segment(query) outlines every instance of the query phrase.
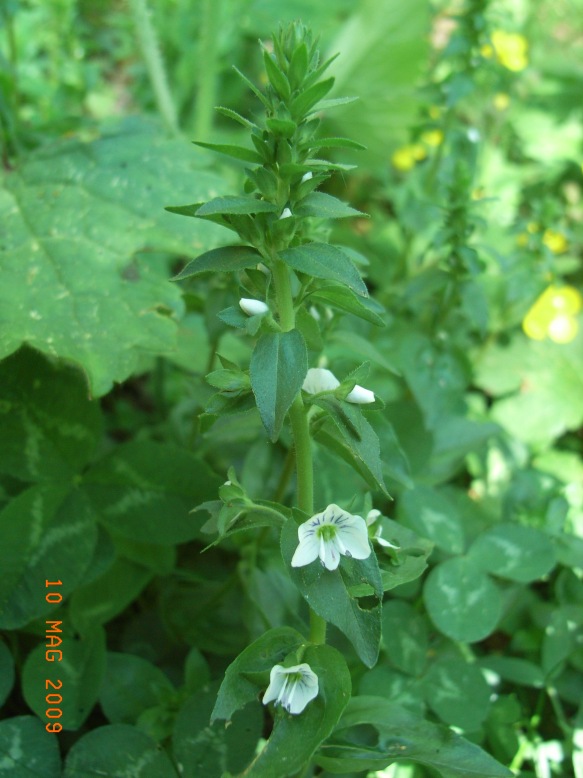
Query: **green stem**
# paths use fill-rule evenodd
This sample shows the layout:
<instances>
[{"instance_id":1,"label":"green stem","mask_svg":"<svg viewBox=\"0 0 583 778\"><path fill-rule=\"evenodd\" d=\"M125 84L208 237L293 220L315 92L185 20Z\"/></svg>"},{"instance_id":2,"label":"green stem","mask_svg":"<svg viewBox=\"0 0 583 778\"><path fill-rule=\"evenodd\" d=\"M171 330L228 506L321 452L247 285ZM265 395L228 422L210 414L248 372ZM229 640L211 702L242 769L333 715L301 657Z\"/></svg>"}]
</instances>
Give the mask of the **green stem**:
<instances>
[{"instance_id":1,"label":"green stem","mask_svg":"<svg viewBox=\"0 0 583 778\"><path fill-rule=\"evenodd\" d=\"M142 52L159 111L169 130L173 133L178 133L178 128L176 109L169 89L167 76L154 27L151 22L150 13L146 4L146 0L129 0L138 39Z\"/></svg>"},{"instance_id":2,"label":"green stem","mask_svg":"<svg viewBox=\"0 0 583 778\"><path fill-rule=\"evenodd\" d=\"M200 28L198 66L199 76L195 112L194 134L197 139L206 140L211 136L213 113L216 102L218 51L217 39L220 25L221 7L221 0L203 0L201 9L202 21Z\"/></svg>"},{"instance_id":3,"label":"green stem","mask_svg":"<svg viewBox=\"0 0 583 778\"><path fill-rule=\"evenodd\" d=\"M314 511L314 504L313 495L314 491L312 450L308 415L301 394L299 392L291 405L289 413L294 443L297 479L297 504L298 508L311 516ZM289 272L287 266L280 260L274 258L272 264L276 298L280 322L283 331L289 331L295 327L295 312ZM326 637L326 621L310 609L310 641L319 644L325 643Z\"/></svg>"}]
</instances>

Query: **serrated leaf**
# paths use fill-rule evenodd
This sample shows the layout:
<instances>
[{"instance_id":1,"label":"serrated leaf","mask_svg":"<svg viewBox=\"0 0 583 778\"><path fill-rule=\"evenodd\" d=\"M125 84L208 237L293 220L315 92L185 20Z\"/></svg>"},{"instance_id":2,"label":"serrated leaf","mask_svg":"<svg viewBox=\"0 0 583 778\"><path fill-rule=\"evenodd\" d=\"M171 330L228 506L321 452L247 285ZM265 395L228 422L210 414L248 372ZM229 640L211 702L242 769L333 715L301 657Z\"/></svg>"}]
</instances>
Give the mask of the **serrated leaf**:
<instances>
[{"instance_id":1,"label":"serrated leaf","mask_svg":"<svg viewBox=\"0 0 583 778\"><path fill-rule=\"evenodd\" d=\"M377 662L381 633L381 602L383 591L377 559L373 550L367 559L359 560L342 557L339 568L333 571L327 570L317 560L306 566L297 568L291 567L291 561L298 544L298 526L294 520L290 518L283 527L281 538L282 557L294 583L304 598L316 613L342 631L351 642L360 658L370 668ZM369 584L373 589L374 603L370 608L368 602L365 607L352 592L352 588L365 583Z\"/></svg>"},{"instance_id":2,"label":"serrated leaf","mask_svg":"<svg viewBox=\"0 0 583 778\"><path fill-rule=\"evenodd\" d=\"M346 148L358 150L364 150L367 148L358 142L348 138L334 137L330 137L328 138L316 139L310 142L310 148L320 149L321 148Z\"/></svg>"},{"instance_id":3,"label":"serrated leaf","mask_svg":"<svg viewBox=\"0 0 583 778\"><path fill-rule=\"evenodd\" d=\"M250 373L251 383L261 418L270 437L273 441L277 440L285 417L294 399L300 390L307 372L307 352L304 340L298 329L287 332L277 333L267 333L261 336L254 349L250 364Z\"/></svg>"},{"instance_id":4,"label":"serrated leaf","mask_svg":"<svg viewBox=\"0 0 583 778\"><path fill-rule=\"evenodd\" d=\"M196 215L202 217L218 215L243 214L251 214L271 212L274 213L279 210L277 206L272 203L250 196L223 196L212 199L203 204L197 211Z\"/></svg>"},{"instance_id":5,"label":"serrated leaf","mask_svg":"<svg viewBox=\"0 0 583 778\"><path fill-rule=\"evenodd\" d=\"M189 263L173 280L178 281L203 273L212 272L235 272L256 266L261 260L261 256L255 249L245 246L227 246L220 248L214 249L201 255Z\"/></svg>"},{"instance_id":6,"label":"serrated leaf","mask_svg":"<svg viewBox=\"0 0 583 778\"><path fill-rule=\"evenodd\" d=\"M305 197L294 209L294 216L326 218L345 218L357 216L367 216L359 211L350 207L337 198L322 192L312 192Z\"/></svg>"},{"instance_id":7,"label":"serrated leaf","mask_svg":"<svg viewBox=\"0 0 583 778\"><path fill-rule=\"evenodd\" d=\"M342 251L331 245L320 243L309 243L303 245L287 249L279 253L280 258L290 267L295 270L317 278L337 281L343 283L362 297L368 297L368 291L358 272L350 260Z\"/></svg>"},{"instance_id":8,"label":"serrated leaf","mask_svg":"<svg viewBox=\"0 0 583 778\"><path fill-rule=\"evenodd\" d=\"M251 149L231 144L217 144L199 141L192 141L196 145L229 156L235 159L258 164L262 163L262 157L255 151Z\"/></svg>"},{"instance_id":9,"label":"serrated leaf","mask_svg":"<svg viewBox=\"0 0 583 778\"><path fill-rule=\"evenodd\" d=\"M235 111L229 108L221 106L216 106L215 109L217 112L237 122L243 126L250 130L258 129L256 125L252 122L241 115Z\"/></svg>"},{"instance_id":10,"label":"serrated leaf","mask_svg":"<svg viewBox=\"0 0 583 778\"><path fill-rule=\"evenodd\" d=\"M0 294L3 320L0 336L0 358L7 356L25 342L52 357L59 356L83 367L94 395L104 395L116 381L122 381L134 371L144 354L168 353L176 347L176 317L182 310L180 290L167 282L165 266L155 259L135 257L145 247L168 252L188 253L196 242L203 248L216 242L217 228L202 222L194 229L164 211L164 205L173 198L205 197L221 183L216 175L200 169L199 155L187 152L184 142L163 137L152 126L135 120L127 122L120 131L91 142L68 139L29 154L16 169L4 173L0 190L0 216L3 226L0 263L4 280Z\"/></svg>"},{"instance_id":11,"label":"serrated leaf","mask_svg":"<svg viewBox=\"0 0 583 778\"><path fill-rule=\"evenodd\" d=\"M271 85L280 97L287 101L291 94L291 88L288 80L286 76L281 70L270 54L264 50L263 55L266 72Z\"/></svg>"},{"instance_id":12,"label":"serrated leaf","mask_svg":"<svg viewBox=\"0 0 583 778\"><path fill-rule=\"evenodd\" d=\"M309 87L302 92L295 98L291 102L290 107L290 111L293 117L297 119L303 118L317 103L322 100L327 93L331 90L334 83L334 78L328 78Z\"/></svg>"}]
</instances>

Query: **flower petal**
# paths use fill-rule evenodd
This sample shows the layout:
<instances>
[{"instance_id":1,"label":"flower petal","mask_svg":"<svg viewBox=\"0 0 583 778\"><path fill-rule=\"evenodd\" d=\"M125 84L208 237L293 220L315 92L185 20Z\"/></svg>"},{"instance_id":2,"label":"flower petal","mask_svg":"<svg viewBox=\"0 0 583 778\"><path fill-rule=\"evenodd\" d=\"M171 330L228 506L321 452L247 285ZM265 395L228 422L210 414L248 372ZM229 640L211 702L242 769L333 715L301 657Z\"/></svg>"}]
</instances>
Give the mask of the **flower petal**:
<instances>
[{"instance_id":1,"label":"flower petal","mask_svg":"<svg viewBox=\"0 0 583 778\"><path fill-rule=\"evenodd\" d=\"M357 404L367 404L376 402L374 392L359 385L355 385L351 392L345 397L346 401Z\"/></svg>"},{"instance_id":2,"label":"flower petal","mask_svg":"<svg viewBox=\"0 0 583 778\"><path fill-rule=\"evenodd\" d=\"M318 680L316 675L311 673L315 679L315 683L309 683L304 675L301 680L295 683L290 691L289 698L285 707L290 714L296 715L302 712L310 701L318 695Z\"/></svg>"},{"instance_id":3,"label":"flower petal","mask_svg":"<svg viewBox=\"0 0 583 778\"><path fill-rule=\"evenodd\" d=\"M326 541L322 538L320 538L320 545L319 554L321 562L328 570L333 571L337 569L340 561L340 554L335 542L330 540Z\"/></svg>"},{"instance_id":4,"label":"flower petal","mask_svg":"<svg viewBox=\"0 0 583 778\"><path fill-rule=\"evenodd\" d=\"M310 394L315 394L326 391L333 391L341 384L331 371L324 368L310 368L302 385L303 390Z\"/></svg>"},{"instance_id":5,"label":"flower petal","mask_svg":"<svg viewBox=\"0 0 583 778\"><path fill-rule=\"evenodd\" d=\"M347 522L337 530L341 540L350 556L356 559L366 559L370 555L371 550L368 538L368 533L365 520L358 516L353 516L351 522Z\"/></svg>"},{"instance_id":6,"label":"flower petal","mask_svg":"<svg viewBox=\"0 0 583 778\"><path fill-rule=\"evenodd\" d=\"M264 301L248 298L241 298L239 301L240 308L249 316L266 314L269 310L268 306Z\"/></svg>"},{"instance_id":7,"label":"flower petal","mask_svg":"<svg viewBox=\"0 0 583 778\"><path fill-rule=\"evenodd\" d=\"M287 676L286 669L279 665L275 665L270 672L270 683L262 699L263 704L266 704L278 698Z\"/></svg>"},{"instance_id":8,"label":"flower petal","mask_svg":"<svg viewBox=\"0 0 583 778\"><path fill-rule=\"evenodd\" d=\"M291 567L299 567L307 565L314 561L318 557L319 551L319 542L314 531L312 534L300 538L299 544L295 551L291 561ZM304 525L298 529L301 530Z\"/></svg>"}]
</instances>

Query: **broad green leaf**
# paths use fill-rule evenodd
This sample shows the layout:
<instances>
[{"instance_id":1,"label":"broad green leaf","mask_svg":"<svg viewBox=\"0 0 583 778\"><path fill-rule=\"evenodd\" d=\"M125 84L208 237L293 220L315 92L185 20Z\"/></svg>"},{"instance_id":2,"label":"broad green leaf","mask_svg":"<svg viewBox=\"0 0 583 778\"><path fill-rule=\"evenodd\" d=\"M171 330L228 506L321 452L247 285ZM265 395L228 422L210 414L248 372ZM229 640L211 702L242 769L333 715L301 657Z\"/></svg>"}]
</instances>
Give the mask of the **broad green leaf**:
<instances>
[{"instance_id":1,"label":"broad green leaf","mask_svg":"<svg viewBox=\"0 0 583 778\"><path fill-rule=\"evenodd\" d=\"M95 729L81 737L73 746L67 755L63 778L93 778L97 775L108 776L112 778L178 778L178 774L166 753L149 736L126 724L115 724Z\"/></svg>"},{"instance_id":2,"label":"broad green leaf","mask_svg":"<svg viewBox=\"0 0 583 778\"><path fill-rule=\"evenodd\" d=\"M51 642L52 650L62 651L62 659L48 663L45 654L51 650L42 645L37 646L28 656L24 665L22 683L23 693L28 706L43 720L47 719L45 713L47 706L46 695L50 693L60 694L62 702L51 706L62 710L62 717L53 720L62 724L65 730L78 730L90 714L97 701L104 673L106 657L104 631L98 628L76 639L63 636L62 641L57 647L57 638L62 637L55 634ZM62 687L57 693L45 682L48 677L57 685L57 680L62 681Z\"/></svg>"},{"instance_id":3,"label":"broad green leaf","mask_svg":"<svg viewBox=\"0 0 583 778\"><path fill-rule=\"evenodd\" d=\"M545 684L545 677L541 668L532 662L525 659L514 657L496 655L491 655L483 657L479 660L479 666L484 668L498 675L503 679L516 684L542 689Z\"/></svg>"},{"instance_id":4,"label":"broad green leaf","mask_svg":"<svg viewBox=\"0 0 583 778\"><path fill-rule=\"evenodd\" d=\"M295 270L317 278L336 281L344 284L361 296L368 297L367 289L357 270L349 258L339 249L329 244L317 243L309 243L303 245L287 249L279 253L279 257L290 267Z\"/></svg>"},{"instance_id":5,"label":"broad green leaf","mask_svg":"<svg viewBox=\"0 0 583 778\"><path fill-rule=\"evenodd\" d=\"M24 481L35 481L47 478L70 478L88 463L102 434L101 412L97 403L88 399L86 383L81 373L67 365L51 363L38 352L31 349L22 349L0 362L0 436L2 443L0 450L0 471Z\"/></svg>"},{"instance_id":6,"label":"broad green leaf","mask_svg":"<svg viewBox=\"0 0 583 778\"><path fill-rule=\"evenodd\" d=\"M502 523L490 528L476 538L467 555L473 560L478 568L494 575L523 583L529 583L545 576L553 569L556 563L556 555L552 541L546 534L535 528L511 523Z\"/></svg>"},{"instance_id":7,"label":"broad green leaf","mask_svg":"<svg viewBox=\"0 0 583 778\"><path fill-rule=\"evenodd\" d=\"M393 600L386 603L383 608L382 619L382 644L392 665L405 673L416 676L421 674L427 663L428 658L429 636L426 617L418 613L410 604L400 600Z\"/></svg>"},{"instance_id":8,"label":"broad green leaf","mask_svg":"<svg viewBox=\"0 0 583 778\"><path fill-rule=\"evenodd\" d=\"M500 592L494 582L478 568L474 560L468 557L459 557L445 561L433 568L424 585L424 599L430 618L442 633L455 640L472 643L483 639L493 632L497 625L502 613L502 602Z\"/></svg>"},{"instance_id":9,"label":"broad green leaf","mask_svg":"<svg viewBox=\"0 0 583 778\"><path fill-rule=\"evenodd\" d=\"M79 632L86 631L96 624L105 624L124 610L140 593L152 577L153 573L144 566L122 559L117 559L111 567L100 577L76 590L71 598L70 609L70 615L72 623Z\"/></svg>"},{"instance_id":10,"label":"broad green leaf","mask_svg":"<svg viewBox=\"0 0 583 778\"><path fill-rule=\"evenodd\" d=\"M454 733L447 727L420 720L417 715L380 697L374 696L361 696L352 698L333 735L327 743L322 746L316 758L318 764L333 773L384 769L387 765L400 760L413 761L432 767L444 778L512 778L513 773L476 745ZM370 724L378 733L377 745L358 745L358 728Z\"/></svg>"},{"instance_id":11,"label":"broad green leaf","mask_svg":"<svg viewBox=\"0 0 583 778\"><path fill-rule=\"evenodd\" d=\"M272 441L278 438L286 415L294 399L300 390L307 372L307 355L306 346L302 336L298 330L292 330L288 332L274 333L267 333L261 336L254 349L250 364L250 375L252 387L262 421Z\"/></svg>"},{"instance_id":12,"label":"broad green leaf","mask_svg":"<svg viewBox=\"0 0 583 778\"><path fill-rule=\"evenodd\" d=\"M315 303L321 303L355 315L378 326L382 327L386 326L385 320L382 316L384 310L381 305L371 298L364 298L357 295L349 288L341 285L327 285L319 288L309 295L309 299Z\"/></svg>"},{"instance_id":13,"label":"broad green leaf","mask_svg":"<svg viewBox=\"0 0 583 778\"><path fill-rule=\"evenodd\" d=\"M412 489L404 492L399 501L398 512L399 519L420 535L427 538L448 554L453 555L462 553L464 549L464 532L462 519L455 504L448 499L446 495L433 488L419 485Z\"/></svg>"},{"instance_id":14,"label":"broad green leaf","mask_svg":"<svg viewBox=\"0 0 583 778\"><path fill-rule=\"evenodd\" d=\"M15 674L14 661L11 653L7 645L2 641L0 644L0 707L4 704L12 689L15 678Z\"/></svg>"},{"instance_id":15,"label":"broad green leaf","mask_svg":"<svg viewBox=\"0 0 583 778\"><path fill-rule=\"evenodd\" d=\"M347 205L337 198L323 192L315 191L307 195L294 209L294 215L300 217L308 217L329 218L333 219L367 215Z\"/></svg>"},{"instance_id":16,"label":"broad green leaf","mask_svg":"<svg viewBox=\"0 0 583 778\"><path fill-rule=\"evenodd\" d=\"M305 641L304 637L294 629L287 627L281 627L267 632L249 646L229 665L222 683L212 712L211 723L218 719L230 721L234 713L242 709L250 702L254 701L261 688L266 689L269 683L269 674L274 664L281 664L286 657L301 646Z\"/></svg>"},{"instance_id":17,"label":"broad green leaf","mask_svg":"<svg viewBox=\"0 0 583 778\"><path fill-rule=\"evenodd\" d=\"M316 398L315 403L326 411L330 416L340 433L343 444L349 449L351 458L357 462L364 477L372 479L373 483L386 494L388 494L384 482L380 454L380 444L377 435L360 410L349 403L342 403L341 413L339 407L339 403L333 399L324 396ZM333 439L323 437L324 442L333 448Z\"/></svg>"},{"instance_id":18,"label":"broad green leaf","mask_svg":"<svg viewBox=\"0 0 583 778\"><path fill-rule=\"evenodd\" d=\"M296 775L299 770L303 768L321 743L331 734L349 700L351 692L351 678L344 658L337 650L327 645L311 645L305 650L302 661L307 663L318 677L318 696L310 702L301 714L291 715L281 710L277 711L272 732L265 746L241 777L249 775L255 778L286 778Z\"/></svg>"},{"instance_id":19,"label":"broad green leaf","mask_svg":"<svg viewBox=\"0 0 583 778\"><path fill-rule=\"evenodd\" d=\"M94 396L105 394L117 382L129 377L145 355L168 353L175 348L177 318L183 311L180 290L168 282L166 260L135 255L144 248L188 254L214 245L219 234L217 226L177 219L163 210L166 202L196 197L202 200L221 184L217 176L200 168L200 155L190 153L184 141L167 139L153 125L131 119L116 132L90 142L70 138L29 154L17 168L3 174L0 186L0 219L4 228L0 253L2 328L0 335L0 359L26 343L52 357L57 355L80 366L85 372Z\"/></svg>"},{"instance_id":20,"label":"broad green leaf","mask_svg":"<svg viewBox=\"0 0 583 778\"><path fill-rule=\"evenodd\" d=\"M138 537L143 538L149 543L171 545L191 540L197 536L197 527L190 514L192 507L214 494L221 482L200 458L188 451L171 445L144 440L131 442L118 447L88 470L83 479L83 490L87 494L103 525L114 533L132 539Z\"/></svg>"},{"instance_id":21,"label":"broad green leaf","mask_svg":"<svg viewBox=\"0 0 583 778\"><path fill-rule=\"evenodd\" d=\"M441 657L433 661L423 681L426 700L429 706L442 720L446 724L456 726L467 732L471 732L478 729L488 714L491 692L478 665L465 663L461 657Z\"/></svg>"},{"instance_id":22,"label":"broad green leaf","mask_svg":"<svg viewBox=\"0 0 583 778\"><path fill-rule=\"evenodd\" d=\"M187 700L176 717L172 735L172 748L175 761L181 765L181 773L185 776L200 776L200 778L221 778L227 770L232 774L244 769L253 757L264 726L264 713L261 705L255 701L245 706L244 710L237 711L227 727L221 720L208 725L216 698L218 683L215 682L196 693Z\"/></svg>"},{"instance_id":23,"label":"broad green leaf","mask_svg":"<svg viewBox=\"0 0 583 778\"><path fill-rule=\"evenodd\" d=\"M18 716L0 721L0 778L61 778L61 761L57 736L46 731L43 723L33 716Z\"/></svg>"},{"instance_id":24,"label":"broad green leaf","mask_svg":"<svg viewBox=\"0 0 583 778\"><path fill-rule=\"evenodd\" d=\"M15 629L53 610L55 606L47 602L45 581L62 580L57 591L65 597L71 593L83 578L92 557L97 537L97 531L94 515L84 494L78 490L70 491L66 485L42 484L19 493L0 514L0 525L2 529L2 542L0 546L0 566L2 573L0 580L0 628Z\"/></svg>"},{"instance_id":25,"label":"broad green leaf","mask_svg":"<svg viewBox=\"0 0 583 778\"><path fill-rule=\"evenodd\" d=\"M223 196L214 198L201 205L197 211L196 215L202 217L215 215L219 215L269 213L274 213L279 210L277 206L272 203L250 196Z\"/></svg>"},{"instance_id":26,"label":"broad green leaf","mask_svg":"<svg viewBox=\"0 0 583 778\"><path fill-rule=\"evenodd\" d=\"M173 280L177 281L207 272L233 272L256 266L261 261L261 257L255 249L245 246L226 246L221 248L213 249L192 260Z\"/></svg>"},{"instance_id":27,"label":"broad green leaf","mask_svg":"<svg viewBox=\"0 0 583 778\"><path fill-rule=\"evenodd\" d=\"M164 672L154 665L139 656L108 651L99 700L102 709L110 724L120 723L135 724L139 717L145 710L158 704L174 691L174 687Z\"/></svg>"},{"instance_id":28,"label":"broad green leaf","mask_svg":"<svg viewBox=\"0 0 583 778\"><path fill-rule=\"evenodd\" d=\"M552 673L554 677L563 669L564 663L573 657L576 646L580 646L583 639L583 622L580 605L565 605L555 609L550 615L549 622L546 627L542 645L542 668L546 677Z\"/></svg>"},{"instance_id":29,"label":"broad green leaf","mask_svg":"<svg viewBox=\"0 0 583 778\"><path fill-rule=\"evenodd\" d=\"M230 144L217 144L198 141L194 141L195 145L232 157L236 159L257 164L262 164L262 157L255 151L251 149Z\"/></svg>"},{"instance_id":30,"label":"broad green leaf","mask_svg":"<svg viewBox=\"0 0 583 778\"><path fill-rule=\"evenodd\" d=\"M370 668L374 665L378 657L381 632L381 604L383 592L381 579L376 555L372 549L369 558L362 560L355 560L342 556L339 569L332 571L328 570L317 560L303 567L291 568L291 561L298 544L298 525L292 518L282 527L281 546L284 563L288 569L292 580L304 598L316 613L342 631L351 642L361 660ZM352 593L352 588L364 584L368 584L372 588L373 602L361 600Z\"/></svg>"}]
</instances>

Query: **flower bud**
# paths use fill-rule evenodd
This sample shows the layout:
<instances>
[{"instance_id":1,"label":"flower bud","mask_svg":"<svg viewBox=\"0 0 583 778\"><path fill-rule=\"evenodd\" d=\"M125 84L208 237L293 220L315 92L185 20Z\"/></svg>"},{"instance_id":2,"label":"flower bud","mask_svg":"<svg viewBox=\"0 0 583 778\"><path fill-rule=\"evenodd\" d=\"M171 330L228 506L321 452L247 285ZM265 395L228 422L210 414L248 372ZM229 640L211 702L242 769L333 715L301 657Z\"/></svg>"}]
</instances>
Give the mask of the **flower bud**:
<instances>
[{"instance_id":1,"label":"flower bud","mask_svg":"<svg viewBox=\"0 0 583 778\"><path fill-rule=\"evenodd\" d=\"M375 402L375 397L374 392L356 384L353 389L346 397L346 401L357 404L367 404Z\"/></svg>"},{"instance_id":2,"label":"flower bud","mask_svg":"<svg viewBox=\"0 0 583 778\"><path fill-rule=\"evenodd\" d=\"M262 301L248 298L241 298L239 302L240 307L248 316L261 315L266 314L269 310L268 305Z\"/></svg>"},{"instance_id":3,"label":"flower bud","mask_svg":"<svg viewBox=\"0 0 583 778\"><path fill-rule=\"evenodd\" d=\"M285 208L284 208L279 218L281 220L288 218L289 218L293 215L292 214L291 210L287 207Z\"/></svg>"}]
</instances>

